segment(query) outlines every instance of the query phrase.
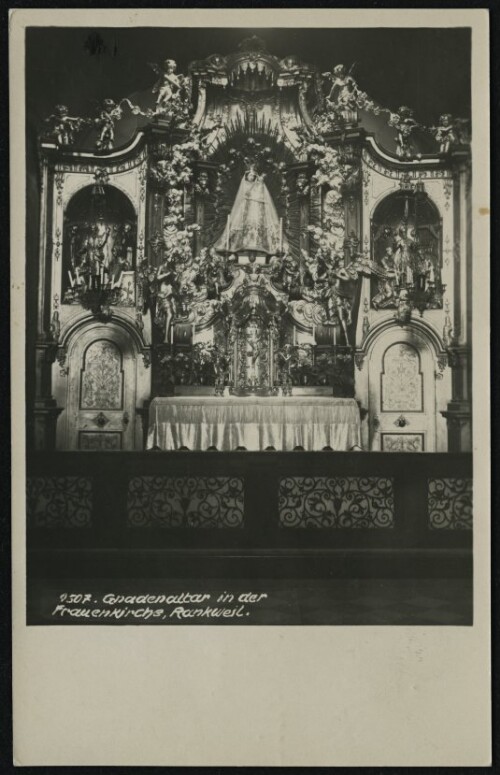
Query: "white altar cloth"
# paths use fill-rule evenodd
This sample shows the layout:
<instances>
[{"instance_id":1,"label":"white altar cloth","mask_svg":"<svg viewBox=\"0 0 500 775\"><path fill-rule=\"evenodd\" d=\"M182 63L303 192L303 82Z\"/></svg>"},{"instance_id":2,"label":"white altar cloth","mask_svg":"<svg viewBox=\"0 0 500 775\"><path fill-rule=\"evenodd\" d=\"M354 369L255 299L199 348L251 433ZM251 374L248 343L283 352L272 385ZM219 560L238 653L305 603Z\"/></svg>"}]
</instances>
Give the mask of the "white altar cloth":
<instances>
[{"instance_id":1,"label":"white altar cloth","mask_svg":"<svg viewBox=\"0 0 500 775\"><path fill-rule=\"evenodd\" d=\"M179 397L157 397L150 404L147 449L175 450L184 447L193 450L207 450L210 446L222 451L228 451L243 447L251 452L273 447L278 451L289 451L299 446L307 450L321 450L326 447L336 450L345 451L360 443L360 417L358 405L353 398L315 397L234 397L183 396Z\"/></svg>"}]
</instances>

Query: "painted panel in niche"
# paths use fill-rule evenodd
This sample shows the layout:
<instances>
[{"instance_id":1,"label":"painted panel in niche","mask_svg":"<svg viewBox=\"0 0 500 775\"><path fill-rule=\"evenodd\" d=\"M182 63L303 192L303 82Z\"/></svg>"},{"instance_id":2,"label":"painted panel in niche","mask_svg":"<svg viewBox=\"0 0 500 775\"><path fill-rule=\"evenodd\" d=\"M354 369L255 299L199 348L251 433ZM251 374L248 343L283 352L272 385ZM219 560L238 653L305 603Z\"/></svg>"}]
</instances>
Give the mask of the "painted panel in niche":
<instances>
[{"instance_id":1,"label":"painted panel in niche","mask_svg":"<svg viewBox=\"0 0 500 775\"><path fill-rule=\"evenodd\" d=\"M121 354L117 346L109 340L99 340L92 343L86 350L81 380L81 409L121 409L123 398L123 378Z\"/></svg>"},{"instance_id":2,"label":"painted panel in niche","mask_svg":"<svg viewBox=\"0 0 500 775\"><path fill-rule=\"evenodd\" d=\"M91 482L88 478L67 476L69 477L30 477L27 481L27 514L28 522L34 527L45 527L50 528L65 527L87 527L91 525L92 511L92 487Z\"/></svg>"},{"instance_id":3,"label":"painted panel in niche","mask_svg":"<svg viewBox=\"0 0 500 775\"><path fill-rule=\"evenodd\" d=\"M420 358L415 348L404 343L396 343L386 350L383 361L383 371L381 375L382 384L381 397L382 411L410 411L419 412L423 411L423 376L420 370Z\"/></svg>"},{"instance_id":4,"label":"painted panel in niche","mask_svg":"<svg viewBox=\"0 0 500 775\"><path fill-rule=\"evenodd\" d=\"M179 527L198 528L238 528L244 525L244 501L243 480L232 477L191 477L177 478L144 476L134 478L129 482L127 501L128 524L134 527L161 527L172 528Z\"/></svg>"},{"instance_id":5,"label":"painted panel in niche","mask_svg":"<svg viewBox=\"0 0 500 775\"><path fill-rule=\"evenodd\" d=\"M317 477L288 477L280 480L279 491L279 522L281 527L302 528L391 528L394 524L394 500L392 479L376 477L351 477L339 478Z\"/></svg>"},{"instance_id":6,"label":"painted panel in niche","mask_svg":"<svg viewBox=\"0 0 500 775\"><path fill-rule=\"evenodd\" d=\"M429 525L430 529L471 530L473 517L472 512L472 479L450 478L428 479L428 507Z\"/></svg>"},{"instance_id":7,"label":"painted panel in niche","mask_svg":"<svg viewBox=\"0 0 500 775\"><path fill-rule=\"evenodd\" d=\"M423 434L411 434L397 433L393 434L387 433L381 433L382 451L391 452L420 452L424 451L424 439Z\"/></svg>"},{"instance_id":8,"label":"painted panel in niche","mask_svg":"<svg viewBox=\"0 0 500 775\"><path fill-rule=\"evenodd\" d=\"M89 451L94 451L98 450L105 451L116 451L121 449L122 445L122 432L94 432L80 431L79 438L79 449Z\"/></svg>"}]
</instances>

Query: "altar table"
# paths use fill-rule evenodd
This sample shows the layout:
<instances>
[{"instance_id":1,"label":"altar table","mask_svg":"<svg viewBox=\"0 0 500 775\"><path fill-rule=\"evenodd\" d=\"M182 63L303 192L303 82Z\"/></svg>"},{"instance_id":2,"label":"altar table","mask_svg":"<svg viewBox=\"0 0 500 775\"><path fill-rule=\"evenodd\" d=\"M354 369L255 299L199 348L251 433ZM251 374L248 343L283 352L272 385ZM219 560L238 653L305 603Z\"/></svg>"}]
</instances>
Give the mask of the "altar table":
<instances>
[{"instance_id":1,"label":"altar table","mask_svg":"<svg viewBox=\"0 0 500 775\"><path fill-rule=\"evenodd\" d=\"M360 417L358 405L353 398L316 397L270 397L260 398L248 397L183 396L179 397L157 397L150 404L147 449L174 450L184 448L191 450L206 450L211 447L221 451L228 451L243 448L250 451L257 451L272 447L278 451L288 451L298 447L308 450L321 450L328 446L333 450L348 450L360 443Z\"/></svg>"}]
</instances>

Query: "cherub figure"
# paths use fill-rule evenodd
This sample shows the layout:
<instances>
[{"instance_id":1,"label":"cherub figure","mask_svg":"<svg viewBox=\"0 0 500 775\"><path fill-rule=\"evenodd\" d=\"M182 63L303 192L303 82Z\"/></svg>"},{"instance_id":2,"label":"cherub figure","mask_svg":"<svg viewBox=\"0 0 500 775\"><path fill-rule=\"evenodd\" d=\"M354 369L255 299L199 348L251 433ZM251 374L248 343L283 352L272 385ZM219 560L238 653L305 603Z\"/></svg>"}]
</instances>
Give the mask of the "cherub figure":
<instances>
[{"instance_id":1,"label":"cherub figure","mask_svg":"<svg viewBox=\"0 0 500 775\"><path fill-rule=\"evenodd\" d=\"M330 106L348 110L355 110L357 106L357 97L359 90L355 79L351 76L352 68L347 73L344 64L339 64L334 67L331 73L323 73L323 77L329 78L331 83L330 91L326 99Z\"/></svg>"},{"instance_id":2,"label":"cherub figure","mask_svg":"<svg viewBox=\"0 0 500 775\"><path fill-rule=\"evenodd\" d=\"M75 133L88 123L88 120L80 117L69 117L68 108L64 105L57 105L54 110L54 113L44 120L47 123L51 123L52 125L48 134L55 139L59 145L72 145L75 140Z\"/></svg>"},{"instance_id":3,"label":"cherub figure","mask_svg":"<svg viewBox=\"0 0 500 775\"><path fill-rule=\"evenodd\" d=\"M282 278L281 280L284 290L289 291L299 278L300 274L300 270L299 263L295 257L290 254L286 254L282 260Z\"/></svg>"},{"instance_id":4,"label":"cherub figure","mask_svg":"<svg viewBox=\"0 0 500 775\"><path fill-rule=\"evenodd\" d=\"M318 279L318 273L319 271L317 257L315 256L311 256L306 250L302 249L302 255L303 261L301 269L301 285L304 285L304 282L308 276L314 285Z\"/></svg>"},{"instance_id":5,"label":"cherub figure","mask_svg":"<svg viewBox=\"0 0 500 775\"><path fill-rule=\"evenodd\" d=\"M156 101L156 113L162 113L166 111L172 101L179 95L182 84L181 77L176 73L177 65L174 59L166 59L161 66L149 62L150 66L159 77L153 88L153 94L157 94Z\"/></svg>"},{"instance_id":6,"label":"cherub figure","mask_svg":"<svg viewBox=\"0 0 500 775\"><path fill-rule=\"evenodd\" d=\"M450 150L452 145L454 145L458 142L458 138L455 125L450 114L443 114L439 119L438 126L434 126L430 128L433 133L436 140L439 144L439 153L448 153Z\"/></svg>"},{"instance_id":7,"label":"cherub figure","mask_svg":"<svg viewBox=\"0 0 500 775\"><path fill-rule=\"evenodd\" d=\"M396 129L397 151L397 155L401 158L411 158L414 154L414 149L411 136L414 130L418 125L413 116L413 110L406 106L401 106L396 113L390 113L388 124Z\"/></svg>"},{"instance_id":8,"label":"cherub figure","mask_svg":"<svg viewBox=\"0 0 500 775\"><path fill-rule=\"evenodd\" d=\"M98 130L99 134L95 144L97 149L102 150L111 150L114 146L114 131L116 121L122 118L123 111L120 104L115 103L112 99L107 98L103 100L94 123Z\"/></svg>"},{"instance_id":9,"label":"cherub figure","mask_svg":"<svg viewBox=\"0 0 500 775\"><path fill-rule=\"evenodd\" d=\"M202 170L199 174L196 182L194 188L195 193L199 196L204 198L209 197L211 193L209 181L209 176L206 171Z\"/></svg>"},{"instance_id":10,"label":"cherub figure","mask_svg":"<svg viewBox=\"0 0 500 775\"><path fill-rule=\"evenodd\" d=\"M297 177L296 184L296 189L298 197L304 197L308 195L310 190L310 185L309 187L308 179L306 173L300 172Z\"/></svg>"}]
</instances>

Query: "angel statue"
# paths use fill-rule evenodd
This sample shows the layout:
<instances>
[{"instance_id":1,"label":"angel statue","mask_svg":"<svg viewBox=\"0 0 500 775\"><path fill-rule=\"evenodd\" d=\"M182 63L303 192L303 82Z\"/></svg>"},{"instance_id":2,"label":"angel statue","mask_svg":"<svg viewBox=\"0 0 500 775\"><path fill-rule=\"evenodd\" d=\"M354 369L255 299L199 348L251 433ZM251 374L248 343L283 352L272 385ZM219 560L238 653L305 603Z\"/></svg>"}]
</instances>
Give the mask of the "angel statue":
<instances>
[{"instance_id":1,"label":"angel statue","mask_svg":"<svg viewBox=\"0 0 500 775\"><path fill-rule=\"evenodd\" d=\"M401 158L411 158L414 154L414 149L411 136L415 128L419 126L413 116L413 110L406 106L401 106L396 113L391 113L388 121L389 125L395 128L397 133L396 139L397 141L397 155Z\"/></svg>"},{"instance_id":2,"label":"angel statue","mask_svg":"<svg viewBox=\"0 0 500 775\"><path fill-rule=\"evenodd\" d=\"M159 77L153 88L153 94L156 94L156 102L155 115L170 114L179 101L186 101L189 96L189 77L176 73L177 67L175 60L171 59L166 59L161 66L151 63L149 65Z\"/></svg>"},{"instance_id":3,"label":"angel statue","mask_svg":"<svg viewBox=\"0 0 500 775\"><path fill-rule=\"evenodd\" d=\"M458 144L458 136L454 122L450 114L442 114L439 119L438 126L430 127L430 131L434 134L435 139L439 144L439 152L443 154L448 153L453 145Z\"/></svg>"},{"instance_id":4,"label":"angel statue","mask_svg":"<svg viewBox=\"0 0 500 775\"><path fill-rule=\"evenodd\" d=\"M122 118L123 112L121 105L125 102L131 105L128 100L123 100L119 103L115 103L115 101L109 98L105 98L102 102L98 110L98 115L93 121L99 133L95 145L98 150L110 150L114 147L115 129L115 123Z\"/></svg>"},{"instance_id":5,"label":"angel statue","mask_svg":"<svg viewBox=\"0 0 500 775\"><path fill-rule=\"evenodd\" d=\"M72 145L75 140L75 133L88 123L88 120L80 117L69 117L68 108L64 105L55 105L54 113L45 119L45 123L51 123L51 127L49 131L49 136L55 139L59 145Z\"/></svg>"},{"instance_id":6,"label":"angel statue","mask_svg":"<svg viewBox=\"0 0 500 775\"><path fill-rule=\"evenodd\" d=\"M356 109L357 105L357 97L359 90L356 82L351 73L354 67L354 64L347 73L344 64L339 64L334 67L331 73L322 73L323 77L331 79L331 86L330 91L326 99L329 105L352 111Z\"/></svg>"}]
</instances>

